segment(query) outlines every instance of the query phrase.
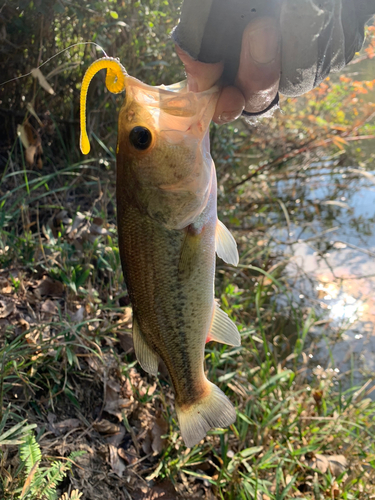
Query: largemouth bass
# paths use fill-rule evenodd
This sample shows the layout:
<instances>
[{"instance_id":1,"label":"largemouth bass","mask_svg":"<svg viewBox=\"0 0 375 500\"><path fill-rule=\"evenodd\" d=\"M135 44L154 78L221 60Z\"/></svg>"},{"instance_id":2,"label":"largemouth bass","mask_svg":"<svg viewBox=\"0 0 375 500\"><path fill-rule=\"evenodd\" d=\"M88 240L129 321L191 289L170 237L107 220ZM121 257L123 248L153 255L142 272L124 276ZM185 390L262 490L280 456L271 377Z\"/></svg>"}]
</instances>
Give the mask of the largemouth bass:
<instances>
[{"instance_id":1,"label":"largemouth bass","mask_svg":"<svg viewBox=\"0 0 375 500\"><path fill-rule=\"evenodd\" d=\"M105 59L102 63L111 63L107 76L107 87L117 85L116 90L122 85L127 93L119 114L117 150L117 211L120 254L125 280L133 309L133 337L135 353L140 364L145 371L156 376L160 357L165 362L175 391L175 405L182 436L186 446L191 447L204 438L208 430L214 427L225 427L235 422L236 414L231 402L218 387L207 380L204 371L204 348L207 341L212 340L236 346L240 345L240 336L236 326L214 301L215 252L228 263L238 265L238 253L234 238L217 217L217 195L215 167L209 151L208 128L213 115L218 95L218 87L199 93L188 92L184 83L166 87L151 87L128 75L117 61ZM94 73L102 67L100 59L89 68L82 86L85 90ZM81 145L84 152L89 148L86 132L83 126ZM84 101L80 112L85 114Z\"/></svg>"}]
</instances>

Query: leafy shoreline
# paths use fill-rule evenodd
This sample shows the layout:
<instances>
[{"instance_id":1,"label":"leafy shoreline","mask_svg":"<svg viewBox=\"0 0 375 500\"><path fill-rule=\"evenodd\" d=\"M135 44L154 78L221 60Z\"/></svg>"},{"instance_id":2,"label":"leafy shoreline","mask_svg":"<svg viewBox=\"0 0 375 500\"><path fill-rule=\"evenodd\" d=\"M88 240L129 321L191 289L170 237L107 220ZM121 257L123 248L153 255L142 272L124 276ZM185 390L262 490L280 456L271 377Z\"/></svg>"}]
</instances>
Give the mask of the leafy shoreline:
<instances>
[{"instance_id":1,"label":"leafy shoreline","mask_svg":"<svg viewBox=\"0 0 375 500\"><path fill-rule=\"evenodd\" d=\"M208 377L225 391L237 407L237 422L229 429L212 431L204 442L191 450L186 450L179 435L170 384L162 367L158 381L146 375L136 362L131 341L131 310L122 282L113 209L112 183L105 185L101 179L108 176L108 169L83 168L81 175L87 182L74 185L81 203L87 211L72 213L70 209L56 210L50 193L66 193L60 187L72 185L78 165L56 173L29 174L30 198L39 199L39 205L18 205L25 195L26 183L8 190L7 201L13 209L12 223L3 233L1 285L1 389L3 410L11 404L4 431L23 420L35 425L44 466L51 464L51 456L87 451L75 460L69 478L58 486L59 495L73 488L82 493L82 499L102 498L106 491L103 485L117 498L151 498L178 497L238 499L267 498L371 498L375 491L374 460L374 403L370 398L372 387L342 389L340 375L333 368L317 369L308 355L307 334L318 319L291 302L288 310L278 311L272 298L275 292L289 296L288 284L283 274L283 261L274 256L265 241L258 247L258 236L254 232L256 256L239 237L242 266L235 270L218 261L216 289L223 308L239 323L248 322L241 327L242 348L207 344L206 354ZM2 493L5 499L12 498L24 486L25 472L17 452L18 445L1 447ZM274 322L283 328L294 330L295 339L291 345L274 343ZM246 289L246 301L237 286L239 275L259 285ZM92 192L95 184L102 192Z\"/></svg>"},{"instance_id":2,"label":"leafy shoreline","mask_svg":"<svg viewBox=\"0 0 375 500\"><path fill-rule=\"evenodd\" d=\"M297 300L295 283L287 273L292 228L314 227L317 218L324 219L328 235L346 205L343 194L344 175L350 192L365 178L371 185L374 157L374 74L359 80L355 66L348 66L340 78L327 80L303 98L281 100L282 113L253 125L240 120L226 127L211 126L211 144L218 175L220 217L236 236L240 252L240 266L235 270L218 260L215 285L218 302L239 326L243 344L239 349L208 343L206 351L207 377L222 388L237 407L237 421L231 428L211 431L207 439L189 451L183 445L176 422L173 394L163 365L156 380L144 373L136 362L131 339L131 310L121 271L117 239L115 191L115 151L117 100L105 91L104 80L98 76L90 90L88 123L93 139L93 156L82 161L78 148L78 104L83 68L97 56L89 45L77 45L40 68L54 94L30 77L5 85L6 98L2 101L0 214L0 497L5 500L53 498L91 500L104 498L146 500L187 498L212 500L361 499L375 498L375 480L373 374L365 376L359 387L354 386L355 366L345 375L338 372L333 354L323 367L315 362L313 331L323 324L337 336L345 333L345 325L335 330L318 307L306 300ZM102 45L110 56L119 57L129 73L151 84L170 83L183 79L183 70L167 37L178 16L179 2L149 0L146 6L141 2L81 4L21 2L22 14L7 4L2 10L8 39L6 80L27 71L71 44L94 41ZM330 198L323 203L303 199L297 180L309 191L308 181L322 177L336 186ZM375 26L370 26L366 46L357 61L372 63L375 52ZM335 243L323 232L315 247L322 259ZM362 227L365 238L371 234L370 219L349 222ZM276 228L288 236L278 241ZM283 180L296 179L290 190ZM30 442L33 453L24 452Z\"/></svg>"}]
</instances>

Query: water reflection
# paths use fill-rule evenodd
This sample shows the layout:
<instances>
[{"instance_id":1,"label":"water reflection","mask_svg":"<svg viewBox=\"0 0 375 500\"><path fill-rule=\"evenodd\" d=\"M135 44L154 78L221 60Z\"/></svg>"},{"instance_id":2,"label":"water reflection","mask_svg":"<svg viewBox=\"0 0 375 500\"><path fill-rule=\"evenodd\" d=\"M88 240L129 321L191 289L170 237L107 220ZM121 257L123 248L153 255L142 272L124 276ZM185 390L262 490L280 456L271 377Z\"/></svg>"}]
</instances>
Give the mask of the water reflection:
<instances>
[{"instance_id":1,"label":"water reflection","mask_svg":"<svg viewBox=\"0 0 375 500\"><path fill-rule=\"evenodd\" d=\"M323 298L326 301L332 301L332 305L328 305L326 309L330 310L329 317L336 322L340 322L347 319L351 324L358 320L363 312L364 308L363 302L348 294L340 291L335 283L322 284L322 283L317 286L317 290L324 293Z\"/></svg>"},{"instance_id":2,"label":"water reflection","mask_svg":"<svg viewBox=\"0 0 375 500\"><path fill-rule=\"evenodd\" d=\"M271 230L272 237L284 254L290 256L286 271L294 299L304 307L314 309L319 321L312 331L310 341L315 365L331 366L345 372L354 367L357 371L355 377L359 383L363 376L373 375L375 368L375 192L373 173L362 175L358 169L329 168L323 163L313 165L312 169L301 177L276 180L273 187L276 196L285 202L291 220L288 228L284 223Z\"/></svg>"}]
</instances>

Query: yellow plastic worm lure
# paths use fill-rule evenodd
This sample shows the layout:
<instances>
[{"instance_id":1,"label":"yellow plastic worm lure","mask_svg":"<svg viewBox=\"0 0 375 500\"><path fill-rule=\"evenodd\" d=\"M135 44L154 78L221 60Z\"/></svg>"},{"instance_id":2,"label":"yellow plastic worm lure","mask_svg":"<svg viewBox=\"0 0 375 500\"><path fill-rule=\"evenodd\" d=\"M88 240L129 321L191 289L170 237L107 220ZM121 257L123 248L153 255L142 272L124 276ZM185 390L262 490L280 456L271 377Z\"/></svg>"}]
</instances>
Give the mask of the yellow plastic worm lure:
<instances>
[{"instance_id":1,"label":"yellow plastic worm lure","mask_svg":"<svg viewBox=\"0 0 375 500\"><path fill-rule=\"evenodd\" d=\"M107 89L111 92L115 94L119 93L125 90L125 80L128 74L117 58L104 57L91 64L84 76L82 83L80 97L80 127L81 131L80 140L80 148L83 154L87 155L90 151L90 145L86 128L86 104L88 88L93 77L102 69L107 69L106 79L105 81Z\"/></svg>"}]
</instances>

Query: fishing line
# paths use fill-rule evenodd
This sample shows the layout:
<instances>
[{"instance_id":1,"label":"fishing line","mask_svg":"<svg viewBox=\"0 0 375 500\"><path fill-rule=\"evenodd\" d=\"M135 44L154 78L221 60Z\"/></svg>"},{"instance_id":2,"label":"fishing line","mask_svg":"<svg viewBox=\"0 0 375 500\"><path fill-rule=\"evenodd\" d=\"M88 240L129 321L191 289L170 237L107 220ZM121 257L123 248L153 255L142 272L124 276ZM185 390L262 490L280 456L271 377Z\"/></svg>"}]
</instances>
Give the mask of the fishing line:
<instances>
[{"instance_id":1,"label":"fishing line","mask_svg":"<svg viewBox=\"0 0 375 500\"><path fill-rule=\"evenodd\" d=\"M39 69L50 61L64 52L76 46L82 45L86 45L90 44L94 45L98 48L104 53L105 57L109 57L108 56L103 48L98 44L94 42L78 42L76 43L71 45L63 49L45 61L36 68L32 68L35 69ZM28 73L11 79L7 81L0 83L0 87L1 86L28 76L32 75L32 71Z\"/></svg>"}]
</instances>

